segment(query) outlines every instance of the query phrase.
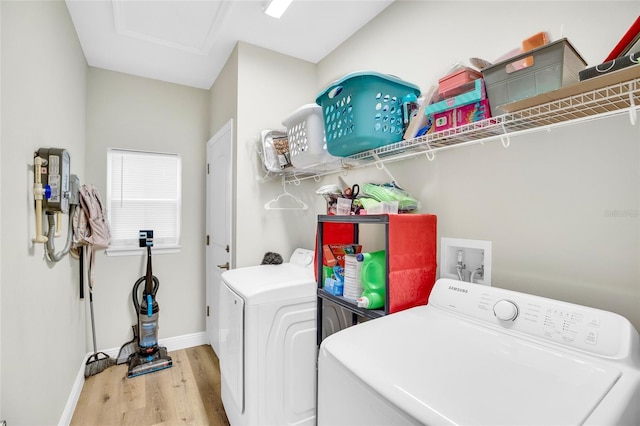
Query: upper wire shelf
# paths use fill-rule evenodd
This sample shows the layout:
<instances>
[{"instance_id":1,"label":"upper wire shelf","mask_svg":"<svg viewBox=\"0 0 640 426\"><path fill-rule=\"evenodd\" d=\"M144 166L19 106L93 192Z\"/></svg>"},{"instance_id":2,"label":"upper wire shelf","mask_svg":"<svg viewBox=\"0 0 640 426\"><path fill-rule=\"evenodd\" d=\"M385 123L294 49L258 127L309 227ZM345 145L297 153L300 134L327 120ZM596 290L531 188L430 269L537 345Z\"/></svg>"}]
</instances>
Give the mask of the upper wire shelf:
<instances>
[{"instance_id":1,"label":"upper wire shelf","mask_svg":"<svg viewBox=\"0 0 640 426\"><path fill-rule=\"evenodd\" d=\"M321 176L364 167L369 165L392 162L425 154L432 161L436 152L465 145L486 142L490 140L501 139L504 146L508 146L511 137L541 130L628 113L632 124L636 122L637 111L640 107L640 77L631 80L588 91L495 117L490 118L454 128L391 144L320 165L284 172L287 182L302 180L312 178L318 180Z\"/></svg>"}]
</instances>

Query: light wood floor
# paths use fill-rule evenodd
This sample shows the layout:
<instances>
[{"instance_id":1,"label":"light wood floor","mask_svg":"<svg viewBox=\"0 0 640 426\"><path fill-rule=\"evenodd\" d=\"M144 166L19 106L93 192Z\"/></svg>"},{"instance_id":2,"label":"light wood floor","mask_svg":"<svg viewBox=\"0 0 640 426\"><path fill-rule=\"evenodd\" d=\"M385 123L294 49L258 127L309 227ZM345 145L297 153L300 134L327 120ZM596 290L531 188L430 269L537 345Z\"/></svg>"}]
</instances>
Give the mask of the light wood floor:
<instances>
[{"instance_id":1,"label":"light wood floor","mask_svg":"<svg viewBox=\"0 0 640 426\"><path fill-rule=\"evenodd\" d=\"M70 425L174 425L179 424L202 425L229 425L221 400L220 391L220 373L218 359L209 344L168 353L172 358L173 366L167 369L127 379L127 364L111 367L96 375L86 379Z\"/></svg>"}]
</instances>

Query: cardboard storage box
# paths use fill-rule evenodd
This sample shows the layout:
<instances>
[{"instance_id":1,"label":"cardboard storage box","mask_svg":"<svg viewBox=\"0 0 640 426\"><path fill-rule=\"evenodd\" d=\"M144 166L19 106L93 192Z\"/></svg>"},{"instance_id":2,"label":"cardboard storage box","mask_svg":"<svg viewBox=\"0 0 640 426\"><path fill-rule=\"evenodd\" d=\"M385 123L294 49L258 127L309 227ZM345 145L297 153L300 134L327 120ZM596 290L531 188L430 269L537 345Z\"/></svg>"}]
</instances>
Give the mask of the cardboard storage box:
<instances>
[{"instance_id":1,"label":"cardboard storage box","mask_svg":"<svg viewBox=\"0 0 640 426\"><path fill-rule=\"evenodd\" d=\"M491 109L492 117L502 114L499 106L555 90L579 81L579 72L587 66L585 61L567 39L564 38L516 56L486 68L482 72ZM526 59L532 59L532 65L516 69L511 64L519 64Z\"/></svg>"}]
</instances>

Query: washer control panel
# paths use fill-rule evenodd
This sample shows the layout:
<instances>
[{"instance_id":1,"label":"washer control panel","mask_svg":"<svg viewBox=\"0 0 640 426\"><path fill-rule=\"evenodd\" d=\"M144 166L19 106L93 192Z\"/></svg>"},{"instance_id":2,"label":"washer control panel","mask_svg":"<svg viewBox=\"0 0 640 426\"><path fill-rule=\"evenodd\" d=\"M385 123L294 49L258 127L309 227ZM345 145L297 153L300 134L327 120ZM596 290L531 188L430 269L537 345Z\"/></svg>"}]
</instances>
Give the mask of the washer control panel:
<instances>
[{"instance_id":1,"label":"washer control panel","mask_svg":"<svg viewBox=\"0 0 640 426\"><path fill-rule=\"evenodd\" d=\"M494 304L493 308L494 314L499 320L506 321L513 321L517 318L519 311L517 304L510 300L502 299Z\"/></svg>"},{"instance_id":2,"label":"washer control panel","mask_svg":"<svg viewBox=\"0 0 640 426\"><path fill-rule=\"evenodd\" d=\"M311 250L300 248L296 248L292 254L289 261L291 263L300 265L308 267L313 267L313 263L315 252Z\"/></svg>"},{"instance_id":3,"label":"washer control panel","mask_svg":"<svg viewBox=\"0 0 640 426\"><path fill-rule=\"evenodd\" d=\"M493 327L498 327L507 332L531 336L599 355L619 357L629 355L632 339L638 339L638 334L627 319L617 314L593 308L498 288L485 286L443 278L436 282L429 299L429 305L460 314Z\"/></svg>"}]
</instances>

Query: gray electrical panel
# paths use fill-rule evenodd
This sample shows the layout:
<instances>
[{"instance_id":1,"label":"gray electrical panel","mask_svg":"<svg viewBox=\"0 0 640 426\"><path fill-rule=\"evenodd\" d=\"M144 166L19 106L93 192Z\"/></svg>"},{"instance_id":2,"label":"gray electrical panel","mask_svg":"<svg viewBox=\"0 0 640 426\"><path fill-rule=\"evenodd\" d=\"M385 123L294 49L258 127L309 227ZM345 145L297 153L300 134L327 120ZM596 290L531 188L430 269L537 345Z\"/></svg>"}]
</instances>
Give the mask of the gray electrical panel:
<instances>
[{"instance_id":1,"label":"gray electrical panel","mask_svg":"<svg viewBox=\"0 0 640 426\"><path fill-rule=\"evenodd\" d=\"M41 170L41 174L42 184L45 189L45 196L43 200L43 209L48 212L61 212L66 214L69 210L70 186L70 155L65 149L53 148L42 148L37 151L37 155L46 161Z\"/></svg>"}]
</instances>

